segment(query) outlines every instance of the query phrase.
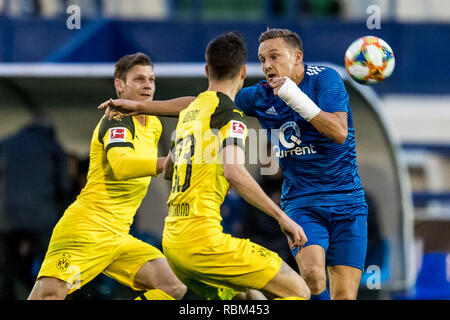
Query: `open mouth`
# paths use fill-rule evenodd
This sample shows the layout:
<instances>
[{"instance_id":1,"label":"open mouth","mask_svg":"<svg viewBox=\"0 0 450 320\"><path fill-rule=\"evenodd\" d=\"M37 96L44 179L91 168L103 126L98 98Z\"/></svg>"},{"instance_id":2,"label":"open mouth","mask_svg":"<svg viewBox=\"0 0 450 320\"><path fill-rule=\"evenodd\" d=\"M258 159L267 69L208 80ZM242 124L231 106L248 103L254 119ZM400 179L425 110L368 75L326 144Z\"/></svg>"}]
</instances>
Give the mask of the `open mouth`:
<instances>
[{"instance_id":1,"label":"open mouth","mask_svg":"<svg viewBox=\"0 0 450 320\"><path fill-rule=\"evenodd\" d=\"M276 76L276 74L274 73L268 73L267 76L268 81L272 81Z\"/></svg>"}]
</instances>

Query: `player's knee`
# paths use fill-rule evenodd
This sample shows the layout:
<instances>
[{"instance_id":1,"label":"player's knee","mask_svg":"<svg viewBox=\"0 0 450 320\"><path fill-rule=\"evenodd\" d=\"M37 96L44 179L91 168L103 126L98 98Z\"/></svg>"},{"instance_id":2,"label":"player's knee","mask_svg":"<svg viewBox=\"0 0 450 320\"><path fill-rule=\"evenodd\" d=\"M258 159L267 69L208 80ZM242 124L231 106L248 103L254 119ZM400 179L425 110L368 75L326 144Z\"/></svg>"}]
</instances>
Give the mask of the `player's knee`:
<instances>
[{"instance_id":1,"label":"player's knee","mask_svg":"<svg viewBox=\"0 0 450 320\"><path fill-rule=\"evenodd\" d=\"M354 291L353 293L353 290L346 289L344 288L340 288L342 289L334 290L336 291L332 293L332 299L335 300L354 300L356 299L356 295Z\"/></svg>"},{"instance_id":2,"label":"player's knee","mask_svg":"<svg viewBox=\"0 0 450 320\"><path fill-rule=\"evenodd\" d=\"M305 280L309 287L311 291L315 292L319 290L323 290L326 286L326 276L325 271L323 268L316 266L312 266L302 269L301 275Z\"/></svg>"},{"instance_id":3,"label":"player's knee","mask_svg":"<svg viewBox=\"0 0 450 320\"><path fill-rule=\"evenodd\" d=\"M33 289L28 298L30 300L64 300L67 294L67 289L59 283L52 283L49 281L38 281L35 285Z\"/></svg>"},{"instance_id":4,"label":"player's knee","mask_svg":"<svg viewBox=\"0 0 450 320\"><path fill-rule=\"evenodd\" d=\"M292 270L291 271L291 277L290 275L289 287L295 292L290 292L289 295L290 296L300 297L305 299L308 300L310 299L311 293L310 289L304 279L299 274Z\"/></svg>"},{"instance_id":5,"label":"player's knee","mask_svg":"<svg viewBox=\"0 0 450 320\"><path fill-rule=\"evenodd\" d=\"M170 284L160 288L162 290L177 300L181 300L186 293L187 292L187 288L182 282L178 281L178 282Z\"/></svg>"},{"instance_id":6,"label":"player's knee","mask_svg":"<svg viewBox=\"0 0 450 320\"><path fill-rule=\"evenodd\" d=\"M180 282L176 287L175 294L175 296L174 297L179 300L181 300L183 298L187 291L187 286Z\"/></svg>"},{"instance_id":7,"label":"player's knee","mask_svg":"<svg viewBox=\"0 0 450 320\"><path fill-rule=\"evenodd\" d=\"M63 294L55 290L53 291L46 291L41 294L40 297L41 300L64 300L65 296L65 294Z\"/></svg>"},{"instance_id":8,"label":"player's knee","mask_svg":"<svg viewBox=\"0 0 450 320\"><path fill-rule=\"evenodd\" d=\"M303 282L300 286L298 290L298 294L295 296L298 296L307 300L311 299L310 298L311 294L310 288L307 286L306 282L303 281Z\"/></svg>"}]
</instances>

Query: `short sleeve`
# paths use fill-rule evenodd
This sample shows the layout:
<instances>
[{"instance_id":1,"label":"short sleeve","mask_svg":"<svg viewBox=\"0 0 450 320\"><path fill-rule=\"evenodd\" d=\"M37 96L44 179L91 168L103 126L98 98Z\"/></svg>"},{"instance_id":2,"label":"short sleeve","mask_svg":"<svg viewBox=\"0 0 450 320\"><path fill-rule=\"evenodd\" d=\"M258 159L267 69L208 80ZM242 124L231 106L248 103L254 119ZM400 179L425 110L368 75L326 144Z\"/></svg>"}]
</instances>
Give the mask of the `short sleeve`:
<instances>
[{"instance_id":1,"label":"short sleeve","mask_svg":"<svg viewBox=\"0 0 450 320\"><path fill-rule=\"evenodd\" d=\"M247 87L241 89L237 94L235 98L235 102L238 108L243 111L248 116L255 116L255 102L256 88L256 84L255 86Z\"/></svg>"},{"instance_id":2,"label":"short sleeve","mask_svg":"<svg viewBox=\"0 0 450 320\"><path fill-rule=\"evenodd\" d=\"M343 81L339 74L333 69L328 68L320 72L318 82L318 104L319 108L327 112L333 113L334 112L348 112L349 102L349 97L347 92Z\"/></svg>"},{"instance_id":3,"label":"short sleeve","mask_svg":"<svg viewBox=\"0 0 450 320\"><path fill-rule=\"evenodd\" d=\"M248 132L247 126L244 121L234 120L230 120L227 124L222 127L219 132L220 148L224 148L225 146L232 145L236 145L245 150L245 143Z\"/></svg>"},{"instance_id":4,"label":"short sleeve","mask_svg":"<svg viewBox=\"0 0 450 320\"><path fill-rule=\"evenodd\" d=\"M134 140L135 130L133 121L131 117L127 117L122 120L123 121L109 120L106 118L103 119L99 129L99 133L98 140L103 144L105 152L107 152L113 147L129 147L134 149Z\"/></svg>"},{"instance_id":5,"label":"short sleeve","mask_svg":"<svg viewBox=\"0 0 450 320\"><path fill-rule=\"evenodd\" d=\"M243 112L237 109L233 102L229 98L219 92L218 95L220 102L213 115L212 113L210 127L214 130L218 130L217 134L218 134L220 146L221 149L226 146L231 144L240 146L241 148L245 148L245 142L248 132L246 118Z\"/></svg>"}]
</instances>

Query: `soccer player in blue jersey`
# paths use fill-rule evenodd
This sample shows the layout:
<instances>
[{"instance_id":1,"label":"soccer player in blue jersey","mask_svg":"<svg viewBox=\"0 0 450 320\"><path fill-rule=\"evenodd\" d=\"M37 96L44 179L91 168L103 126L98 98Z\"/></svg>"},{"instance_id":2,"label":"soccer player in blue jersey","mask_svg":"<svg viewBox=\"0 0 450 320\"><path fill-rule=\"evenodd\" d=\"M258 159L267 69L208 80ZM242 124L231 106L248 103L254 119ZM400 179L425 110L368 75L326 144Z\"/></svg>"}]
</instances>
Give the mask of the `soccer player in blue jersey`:
<instances>
[{"instance_id":1,"label":"soccer player in blue jersey","mask_svg":"<svg viewBox=\"0 0 450 320\"><path fill-rule=\"evenodd\" d=\"M277 132L278 143L273 145L273 149L278 158L284 179L282 190L282 208L291 218L302 226L308 239L305 248L292 250L301 272L311 290L311 298L321 300L332 299L356 299L360 279L365 261L367 242L367 206L365 201L364 190L360 180L356 158L354 130L349 100L343 81L337 72L329 67L304 65L302 41L296 33L286 29L270 29L261 34L258 54L266 79L253 86L242 89L236 96L236 104L249 116L256 116L261 124L274 139L273 134ZM329 277L330 293L326 287L326 265Z\"/></svg>"},{"instance_id":2,"label":"soccer player in blue jersey","mask_svg":"<svg viewBox=\"0 0 450 320\"><path fill-rule=\"evenodd\" d=\"M250 87L243 88L236 96L236 104L248 116L256 116L271 138L273 150L278 158L284 180L282 190L282 209L304 229L308 241L303 248L292 250L301 274L311 289L311 300L356 299L360 280L365 261L367 242L367 207L356 160L354 129L349 99L343 81L337 72L330 67L305 65L303 61L303 48L301 39L296 33L286 29L269 29L261 34L258 54L266 79ZM142 113L166 115L177 114L190 99L176 100L145 105L119 100L104 103L100 108L109 107L107 113L114 107L127 115ZM327 270L330 290L326 286Z\"/></svg>"}]
</instances>

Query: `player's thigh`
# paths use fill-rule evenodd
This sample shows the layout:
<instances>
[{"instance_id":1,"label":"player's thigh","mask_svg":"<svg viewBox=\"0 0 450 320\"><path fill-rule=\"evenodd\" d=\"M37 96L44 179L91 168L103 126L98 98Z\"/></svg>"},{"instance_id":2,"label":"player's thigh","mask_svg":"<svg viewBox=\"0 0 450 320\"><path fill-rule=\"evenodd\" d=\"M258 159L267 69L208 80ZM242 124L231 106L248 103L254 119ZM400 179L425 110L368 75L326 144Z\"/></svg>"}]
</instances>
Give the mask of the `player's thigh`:
<instances>
[{"instance_id":1,"label":"player's thigh","mask_svg":"<svg viewBox=\"0 0 450 320\"><path fill-rule=\"evenodd\" d=\"M326 285L318 282L326 282L325 264L326 260L325 258L329 245L329 240L328 219L329 213L326 207L309 207L307 208L301 208L294 210L289 210L289 214L303 229L308 239L304 247L300 250L297 248L291 249L299 268L301 275L307 280L308 284L314 284L314 287L322 287Z\"/></svg>"},{"instance_id":2,"label":"player's thigh","mask_svg":"<svg viewBox=\"0 0 450 320\"><path fill-rule=\"evenodd\" d=\"M289 297L300 297L308 300L310 296L310 292L306 283L302 277L290 267L287 263L283 261L278 273L260 290L266 294L270 297L278 297L282 298Z\"/></svg>"},{"instance_id":3,"label":"player's thigh","mask_svg":"<svg viewBox=\"0 0 450 320\"><path fill-rule=\"evenodd\" d=\"M333 207L330 231L330 244L327 255L327 261L330 284L330 291L332 299L355 299L356 297L363 268L364 268L367 248L367 205L364 203Z\"/></svg>"},{"instance_id":4,"label":"player's thigh","mask_svg":"<svg viewBox=\"0 0 450 320\"><path fill-rule=\"evenodd\" d=\"M323 207L309 207L307 208L301 208L287 209L287 212L290 218L294 220L296 223L302 227L308 239L304 246L304 248L315 245L322 247L324 252L326 253L329 245L328 215L328 211ZM299 248L296 247L290 250L295 258L299 252Z\"/></svg>"},{"instance_id":5,"label":"player's thigh","mask_svg":"<svg viewBox=\"0 0 450 320\"><path fill-rule=\"evenodd\" d=\"M301 249L295 258L299 268L301 276L305 279L312 293L313 294L317 294L323 291L326 287L325 252L321 246L317 245L311 245Z\"/></svg>"},{"instance_id":6,"label":"player's thigh","mask_svg":"<svg viewBox=\"0 0 450 320\"><path fill-rule=\"evenodd\" d=\"M221 234L214 244L187 248L176 248L164 247L164 251L171 266L174 265L173 270L179 269L183 274L182 276L195 279L207 284L231 288L237 291L244 291L248 288L257 289L261 289L276 275L280 268L282 261L280 257L275 253L257 244L253 243L247 239L241 239L232 237L226 234Z\"/></svg>"},{"instance_id":7,"label":"player's thigh","mask_svg":"<svg viewBox=\"0 0 450 320\"><path fill-rule=\"evenodd\" d=\"M64 300L66 297L70 289L70 284L64 281L55 278L49 277L42 277L36 281L28 298L28 300Z\"/></svg>"},{"instance_id":8,"label":"player's thigh","mask_svg":"<svg viewBox=\"0 0 450 320\"><path fill-rule=\"evenodd\" d=\"M175 263L171 258L171 254L179 258L183 254L177 254L177 252L184 252L185 249L164 248L164 252L166 256L167 261L177 278L184 284L197 296L210 300L230 300L236 296L237 291L222 284L210 282L200 275L194 274L191 272L191 268L186 266L185 264Z\"/></svg>"},{"instance_id":9,"label":"player's thigh","mask_svg":"<svg viewBox=\"0 0 450 320\"><path fill-rule=\"evenodd\" d=\"M362 272L360 269L352 267L340 265L336 265L334 266L329 266L328 270L330 289L330 295L333 300L354 300L356 299L360 281Z\"/></svg>"},{"instance_id":10,"label":"player's thigh","mask_svg":"<svg viewBox=\"0 0 450 320\"><path fill-rule=\"evenodd\" d=\"M141 290L146 289L145 284L152 286L149 282L153 282L156 281L153 274L144 274L146 278L140 277L140 280L146 283L136 283L135 278L139 270L143 267L146 262L161 258L165 259L163 253L158 249L140 240L135 238L128 234L123 236L118 247L113 261L102 273L135 290ZM160 267L165 268L156 262ZM165 272L169 272L166 268Z\"/></svg>"},{"instance_id":11,"label":"player's thigh","mask_svg":"<svg viewBox=\"0 0 450 320\"><path fill-rule=\"evenodd\" d=\"M363 270L365 262L367 247L367 207L364 203L363 205L358 205L336 206L333 210L330 226L330 244L327 253L327 266L343 265Z\"/></svg>"},{"instance_id":12,"label":"player's thigh","mask_svg":"<svg viewBox=\"0 0 450 320\"><path fill-rule=\"evenodd\" d=\"M173 272L165 258L158 258L145 262L143 266L139 269L135 276L134 281L134 286L143 289L148 290L156 288L162 289L164 291L176 291L176 289L182 285L180 281Z\"/></svg>"},{"instance_id":13,"label":"player's thigh","mask_svg":"<svg viewBox=\"0 0 450 320\"><path fill-rule=\"evenodd\" d=\"M69 224L60 224L53 232L47 252L37 277L38 281L42 278L53 278L58 279L69 284L70 288L69 293L73 292L93 279L105 269L111 262L112 252L115 247L110 234L102 232L87 232L83 230L78 230L74 233Z\"/></svg>"}]
</instances>

